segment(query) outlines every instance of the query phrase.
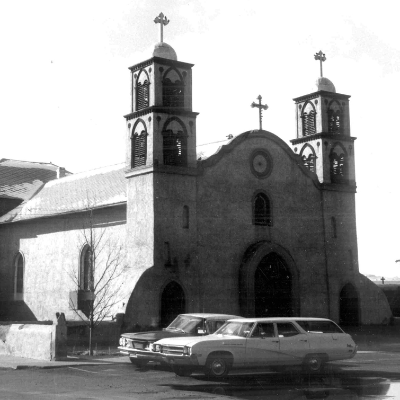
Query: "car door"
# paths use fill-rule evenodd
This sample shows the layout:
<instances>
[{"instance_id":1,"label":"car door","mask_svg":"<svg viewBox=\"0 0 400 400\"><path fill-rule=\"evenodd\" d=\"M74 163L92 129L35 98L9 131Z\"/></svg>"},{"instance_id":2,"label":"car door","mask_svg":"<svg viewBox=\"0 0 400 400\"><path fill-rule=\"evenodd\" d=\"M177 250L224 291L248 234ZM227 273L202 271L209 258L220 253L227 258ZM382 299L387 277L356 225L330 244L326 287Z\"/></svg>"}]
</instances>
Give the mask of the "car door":
<instances>
[{"instance_id":1,"label":"car door","mask_svg":"<svg viewBox=\"0 0 400 400\"><path fill-rule=\"evenodd\" d=\"M279 362L279 340L275 333L275 331L273 323L258 322L250 334L252 335L246 339L246 366L251 367L257 367L275 365Z\"/></svg>"},{"instance_id":2,"label":"car door","mask_svg":"<svg viewBox=\"0 0 400 400\"><path fill-rule=\"evenodd\" d=\"M285 365L294 365L303 363L304 358L310 351L310 345L307 334L301 332L295 327L293 323L289 322L280 322L276 323L279 342L280 364Z\"/></svg>"}]
</instances>

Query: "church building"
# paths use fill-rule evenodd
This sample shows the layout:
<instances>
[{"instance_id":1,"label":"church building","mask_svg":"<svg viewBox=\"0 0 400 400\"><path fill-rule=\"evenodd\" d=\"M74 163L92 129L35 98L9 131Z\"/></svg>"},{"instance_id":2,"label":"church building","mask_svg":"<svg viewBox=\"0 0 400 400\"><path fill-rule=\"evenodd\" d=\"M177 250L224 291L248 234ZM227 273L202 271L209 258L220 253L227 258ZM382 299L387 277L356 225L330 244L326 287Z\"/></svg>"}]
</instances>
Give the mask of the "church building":
<instances>
[{"instance_id":1,"label":"church building","mask_svg":"<svg viewBox=\"0 0 400 400\"><path fill-rule=\"evenodd\" d=\"M82 240L82 222L90 212L94 232L100 232L117 243L125 268L116 283L121 286L120 296L111 307L111 315L124 313L125 326L165 326L178 314L184 312L210 312L240 315L245 317L284 316L327 317L341 324L380 324L389 322L391 312L385 296L379 288L359 272L356 221L355 137L351 136L349 95L337 93L331 81L321 75L313 92L294 99L297 128L289 145L273 133L260 129L239 133L207 158L198 159L196 152L196 120L199 114L192 109L192 64L178 60L177 53L160 38L151 57L130 67L131 105L126 116L126 144L125 163L74 175L56 166L0 159L0 319L27 320L51 320L62 311L68 320L79 319L70 303L78 307L88 290L88 259L92 248ZM162 28L164 16L160 13L159 21ZM74 269L76 280L70 277Z\"/></svg>"}]
</instances>

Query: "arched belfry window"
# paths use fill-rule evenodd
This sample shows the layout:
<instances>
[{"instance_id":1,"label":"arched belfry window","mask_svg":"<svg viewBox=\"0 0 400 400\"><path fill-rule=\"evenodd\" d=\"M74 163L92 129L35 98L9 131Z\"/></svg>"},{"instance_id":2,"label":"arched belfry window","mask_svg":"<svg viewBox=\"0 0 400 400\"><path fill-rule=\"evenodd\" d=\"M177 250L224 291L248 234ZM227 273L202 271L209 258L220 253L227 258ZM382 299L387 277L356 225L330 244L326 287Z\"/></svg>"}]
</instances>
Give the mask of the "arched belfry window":
<instances>
[{"instance_id":1,"label":"arched belfry window","mask_svg":"<svg viewBox=\"0 0 400 400\"><path fill-rule=\"evenodd\" d=\"M177 70L170 68L164 76L163 81L163 106L168 107L184 107L184 86L183 79Z\"/></svg>"},{"instance_id":2,"label":"arched belfry window","mask_svg":"<svg viewBox=\"0 0 400 400\"><path fill-rule=\"evenodd\" d=\"M269 199L267 195L263 192L259 192L254 196L253 201L253 224L255 225L268 226L272 226L271 204Z\"/></svg>"},{"instance_id":3,"label":"arched belfry window","mask_svg":"<svg viewBox=\"0 0 400 400\"><path fill-rule=\"evenodd\" d=\"M146 71L145 70L141 70L138 76L136 83L136 111L149 107L149 78Z\"/></svg>"},{"instance_id":4,"label":"arched belfry window","mask_svg":"<svg viewBox=\"0 0 400 400\"><path fill-rule=\"evenodd\" d=\"M131 140L131 168L133 168L146 165L147 153L147 133L145 124L142 120L138 120L132 131Z\"/></svg>"},{"instance_id":5,"label":"arched belfry window","mask_svg":"<svg viewBox=\"0 0 400 400\"><path fill-rule=\"evenodd\" d=\"M179 166L187 166L187 132L185 127L183 123L177 117L172 117L165 123L163 131L163 157L164 165Z\"/></svg>"},{"instance_id":6,"label":"arched belfry window","mask_svg":"<svg viewBox=\"0 0 400 400\"><path fill-rule=\"evenodd\" d=\"M312 135L316 133L316 112L314 106L311 102L307 102L303 108L301 117L302 119L303 136L305 136Z\"/></svg>"},{"instance_id":7,"label":"arched belfry window","mask_svg":"<svg viewBox=\"0 0 400 400\"><path fill-rule=\"evenodd\" d=\"M90 290L93 286L94 281L93 272L93 255L90 245L85 245L81 253L80 273L80 277L79 286L81 290L86 290L86 291Z\"/></svg>"},{"instance_id":8,"label":"arched belfry window","mask_svg":"<svg viewBox=\"0 0 400 400\"><path fill-rule=\"evenodd\" d=\"M334 101L330 103L328 110L328 132L331 133L342 133L342 113L341 108L337 101Z\"/></svg>"},{"instance_id":9,"label":"arched belfry window","mask_svg":"<svg viewBox=\"0 0 400 400\"><path fill-rule=\"evenodd\" d=\"M14 299L17 300L23 300L24 290L24 260L23 255L19 252L15 258L14 263L14 268L15 272L14 279Z\"/></svg>"},{"instance_id":10,"label":"arched belfry window","mask_svg":"<svg viewBox=\"0 0 400 400\"><path fill-rule=\"evenodd\" d=\"M336 183L346 183L348 179L348 159L347 155L345 151L341 145L337 144L332 149L330 155L330 174L331 182Z\"/></svg>"},{"instance_id":11,"label":"arched belfry window","mask_svg":"<svg viewBox=\"0 0 400 400\"><path fill-rule=\"evenodd\" d=\"M300 153L304 166L308 169L313 172L316 172L316 155L314 150L309 144L305 144Z\"/></svg>"}]
</instances>

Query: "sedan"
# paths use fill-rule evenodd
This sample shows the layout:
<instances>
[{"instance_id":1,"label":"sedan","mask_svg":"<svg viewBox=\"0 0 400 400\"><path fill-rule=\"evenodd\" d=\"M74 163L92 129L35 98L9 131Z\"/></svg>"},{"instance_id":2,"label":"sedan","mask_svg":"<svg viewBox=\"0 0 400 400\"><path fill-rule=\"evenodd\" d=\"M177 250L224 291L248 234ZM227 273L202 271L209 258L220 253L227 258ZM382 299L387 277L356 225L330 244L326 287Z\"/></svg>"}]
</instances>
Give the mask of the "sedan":
<instances>
[{"instance_id":1,"label":"sedan","mask_svg":"<svg viewBox=\"0 0 400 400\"><path fill-rule=\"evenodd\" d=\"M131 362L135 365L139 367L143 366L150 361L162 362L160 352L152 352L152 344L157 341L164 338L198 336L208 335L215 332L218 329L228 320L235 318L242 318L237 316L225 314L201 313L194 313L192 314L180 314L173 320L169 326L161 331L156 331L129 333L125 333L121 335L118 348L121 354L129 356Z\"/></svg>"}]
</instances>

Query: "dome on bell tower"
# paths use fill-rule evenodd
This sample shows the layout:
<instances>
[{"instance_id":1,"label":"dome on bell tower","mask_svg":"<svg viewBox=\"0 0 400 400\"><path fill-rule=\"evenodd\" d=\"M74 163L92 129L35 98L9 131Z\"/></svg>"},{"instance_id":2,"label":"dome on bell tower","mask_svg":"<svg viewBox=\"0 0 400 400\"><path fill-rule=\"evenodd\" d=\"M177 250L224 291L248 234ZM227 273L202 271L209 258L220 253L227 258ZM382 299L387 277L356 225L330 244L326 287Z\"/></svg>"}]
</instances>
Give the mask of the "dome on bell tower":
<instances>
[{"instance_id":1,"label":"dome on bell tower","mask_svg":"<svg viewBox=\"0 0 400 400\"><path fill-rule=\"evenodd\" d=\"M324 77L319 77L317 81L316 82L317 91L326 91L336 93L336 90L334 85L328 78Z\"/></svg>"},{"instance_id":2,"label":"dome on bell tower","mask_svg":"<svg viewBox=\"0 0 400 400\"><path fill-rule=\"evenodd\" d=\"M158 57L172 60L177 61L177 55L175 51L171 46L164 42L160 42L155 45L155 47L153 53L153 57Z\"/></svg>"}]
</instances>

